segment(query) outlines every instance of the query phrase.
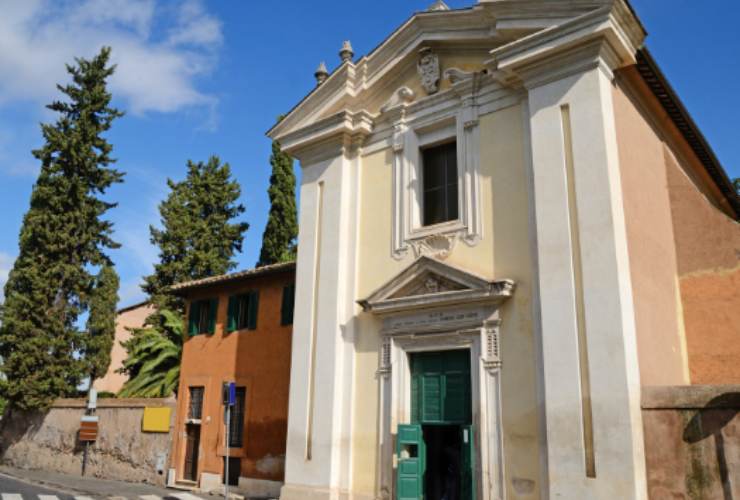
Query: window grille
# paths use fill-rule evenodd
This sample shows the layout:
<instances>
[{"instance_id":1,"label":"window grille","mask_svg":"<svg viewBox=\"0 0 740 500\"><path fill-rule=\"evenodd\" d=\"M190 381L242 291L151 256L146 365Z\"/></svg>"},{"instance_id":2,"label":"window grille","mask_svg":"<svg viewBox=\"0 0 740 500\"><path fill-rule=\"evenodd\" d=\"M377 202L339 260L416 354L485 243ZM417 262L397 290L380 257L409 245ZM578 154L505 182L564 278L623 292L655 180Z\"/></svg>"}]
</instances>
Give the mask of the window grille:
<instances>
[{"instance_id":1,"label":"window grille","mask_svg":"<svg viewBox=\"0 0 740 500\"><path fill-rule=\"evenodd\" d=\"M200 420L202 417L202 411L204 391L204 387L189 387L189 394L190 398L189 401L188 418L191 419Z\"/></svg>"},{"instance_id":2,"label":"window grille","mask_svg":"<svg viewBox=\"0 0 740 500\"><path fill-rule=\"evenodd\" d=\"M229 447L236 448L241 448L243 445L244 423L245 417L245 407L246 387L236 387L236 398L235 405L231 408L229 442Z\"/></svg>"}]
</instances>

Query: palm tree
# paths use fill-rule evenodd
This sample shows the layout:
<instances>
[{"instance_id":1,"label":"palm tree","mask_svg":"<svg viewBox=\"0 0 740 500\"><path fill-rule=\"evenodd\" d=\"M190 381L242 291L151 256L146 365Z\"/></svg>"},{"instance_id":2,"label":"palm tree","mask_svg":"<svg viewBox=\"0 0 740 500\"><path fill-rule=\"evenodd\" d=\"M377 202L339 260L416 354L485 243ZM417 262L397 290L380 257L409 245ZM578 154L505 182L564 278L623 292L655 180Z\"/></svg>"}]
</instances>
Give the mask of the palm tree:
<instances>
[{"instance_id":1,"label":"palm tree","mask_svg":"<svg viewBox=\"0 0 740 500\"><path fill-rule=\"evenodd\" d=\"M128 356L119 372L129 374L129 379L118 393L117 397L167 397L177 390L180 371L180 364L184 334L184 325L181 316L176 312L168 310L162 310L155 314L160 317L157 325L151 325L141 328L131 329L132 337L128 340L121 343L128 352Z\"/></svg>"}]
</instances>

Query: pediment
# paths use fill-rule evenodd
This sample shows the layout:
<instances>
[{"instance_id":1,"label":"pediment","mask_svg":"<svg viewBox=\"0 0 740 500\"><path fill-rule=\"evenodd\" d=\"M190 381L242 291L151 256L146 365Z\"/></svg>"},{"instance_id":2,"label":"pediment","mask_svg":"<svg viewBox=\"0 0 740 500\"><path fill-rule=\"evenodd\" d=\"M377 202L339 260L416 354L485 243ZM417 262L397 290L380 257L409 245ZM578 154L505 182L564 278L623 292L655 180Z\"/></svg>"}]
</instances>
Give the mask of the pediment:
<instances>
[{"instance_id":1,"label":"pediment","mask_svg":"<svg viewBox=\"0 0 740 500\"><path fill-rule=\"evenodd\" d=\"M370 53L356 60L346 59L267 133L270 137L280 141L286 151L299 157L298 153L310 143L304 130L311 128L321 129L323 133L310 135L310 142L326 140L329 136L347 135L354 137L369 134L373 131L351 127L351 118L360 114L374 119L382 115L384 106L392 102L396 93L403 89L411 89L416 103L449 89L452 81L440 81L440 87L430 93L422 90L417 69L422 53L429 48L439 56L441 72L453 68L466 72L482 72L490 61L491 51L516 44L535 33L541 33L600 7L625 0L480 0L474 7L449 10L431 10L414 14ZM332 126L337 116L350 117L345 122L347 126L338 128Z\"/></svg>"},{"instance_id":2,"label":"pediment","mask_svg":"<svg viewBox=\"0 0 740 500\"><path fill-rule=\"evenodd\" d=\"M407 268L378 289L365 299L358 302L365 310L379 314L408 310L433 308L461 304L484 303L498 303L513 295L515 284L512 280L488 280L477 275L423 255Z\"/></svg>"}]
</instances>

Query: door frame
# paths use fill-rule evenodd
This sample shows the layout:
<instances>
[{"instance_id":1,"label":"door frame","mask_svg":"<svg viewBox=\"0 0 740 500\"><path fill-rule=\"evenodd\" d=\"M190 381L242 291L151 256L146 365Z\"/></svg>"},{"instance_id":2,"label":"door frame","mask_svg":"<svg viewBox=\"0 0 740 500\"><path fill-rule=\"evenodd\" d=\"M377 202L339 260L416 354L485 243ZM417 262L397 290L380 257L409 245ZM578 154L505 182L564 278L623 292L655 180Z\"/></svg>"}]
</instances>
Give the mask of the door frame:
<instances>
[{"instance_id":1,"label":"door frame","mask_svg":"<svg viewBox=\"0 0 740 500\"><path fill-rule=\"evenodd\" d=\"M395 440L398 424L411 423L411 378L409 353L467 349L470 355L472 423L477 431L474 436L476 452L475 471L476 498L484 500L501 500L505 499L503 448L503 435L501 411L501 364L499 350L499 333L500 321L497 307L478 305L473 324L454 330L440 330L433 325L411 331L384 330L379 363L379 400L378 471L378 494L380 498L395 499L397 458L395 454Z\"/></svg>"}]
</instances>

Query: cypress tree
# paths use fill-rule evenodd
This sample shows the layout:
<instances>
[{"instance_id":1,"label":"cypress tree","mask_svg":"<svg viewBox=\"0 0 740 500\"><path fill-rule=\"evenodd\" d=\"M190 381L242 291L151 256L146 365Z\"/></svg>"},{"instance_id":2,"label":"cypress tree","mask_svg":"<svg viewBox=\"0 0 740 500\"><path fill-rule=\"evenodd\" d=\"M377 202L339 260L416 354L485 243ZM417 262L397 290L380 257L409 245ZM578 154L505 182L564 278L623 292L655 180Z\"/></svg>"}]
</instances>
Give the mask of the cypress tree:
<instances>
[{"instance_id":1,"label":"cypress tree","mask_svg":"<svg viewBox=\"0 0 740 500\"><path fill-rule=\"evenodd\" d=\"M89 315L86 327L87 333L85 340L84 356L92 382L107 372L111 361L111 350L114 342L116 323L116 309L118 301L119 277L112 265L106 265L101 270L96 279L95 286L91 295Z\"/></svg>"},{"instance_id":2,"label":"cypress tree","mask_svg":"<svg viewBox=\"0 0 740 500\"><path fill-rule=\"evenodd\" d=\"M207 163L188 161L188 171L186 179L180 182L167 181L171 192L159 207L162 229L150 227L151 242L159 247L160 262L155 265L154 273L146 277L142 289L146 292L157 309L183 312L181 300L167 293L168 287L179 282L223 274L235 267L234 254L242 249L243 236L249 225L245 222L232 222L246 210L242 204L237 203L241 193L239 183L232 179L229 163L222 164L217 156L212 156Z\"/></svg>"},{"instance_id":3,"label":"cypress tree","mask_svg":"<svg viewBox=\"0 0 740 500\"><path fill-rule=\"evenodd\" d=\"M7 378L1 389L11 406L23 409L45 408L55 397L73 395L82 378L88 375L85 360L77 355L85 348L86 336L76 328L77 317L87 309L90 294L94 287L94 268L111 263L104 250L119 247L112 239L112 223L102 217L114 205L99 199L113 183L121 182L123 174L112 168L111 146L102 135L122 113L110 106L111 96L106 87L106 81L114 73L114 67L108 65L110 49L105 47L92 59L76 59L76 65L66 65L73 82L57 88L66 96L65 101L56 101L46 107L60 115L55 123L41 125L45 145L32 153L41 163L40 173L32 192L29 211L25 214L19 240L19 253L5 287L5 300L0 338L0 356L4 359L1 370Z\"/></svg>"},{"instance_id":4,"label":"cypress tree","mask_svg":"<svg viewBox=\"0 0 740 500\"><path fill-rule=\"evenodd\" d=\"M294 260L296 255L296 241L298 230L295 189L296 181L293 167L294 163L293 158L282 150L278 141L273 141L270 162L272 169L268 193L271 205L267 224L263 236L261 251L257 267L261 266Z\"/></svg>"}]
</instances>

